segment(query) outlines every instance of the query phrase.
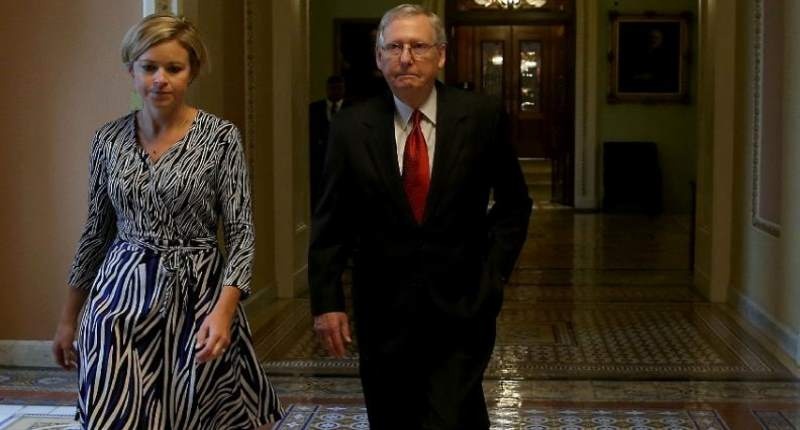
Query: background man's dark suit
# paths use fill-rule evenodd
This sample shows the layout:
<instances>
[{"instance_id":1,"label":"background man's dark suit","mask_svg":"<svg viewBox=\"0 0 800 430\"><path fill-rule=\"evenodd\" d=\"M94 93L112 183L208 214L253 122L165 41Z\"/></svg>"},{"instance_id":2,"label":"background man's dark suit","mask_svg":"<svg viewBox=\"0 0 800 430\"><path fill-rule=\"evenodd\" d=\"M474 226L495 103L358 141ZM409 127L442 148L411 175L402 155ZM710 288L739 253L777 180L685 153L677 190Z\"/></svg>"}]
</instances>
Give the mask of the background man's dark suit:
<instances>
[{"instance_id":1,"label":"background man's dark suit","mask_svg":"<svg viewBox=\"0 0 800 430\"><path fill-rule=\"evenodd\" d=\"M507 137L508 128L500 104L482 96L437 85L436 144L430 188L423 223L416 224L404 192L397 159L394 125L395 106L391 94L342 111L333 122L325 168L324 191L313 219L309 263L312 310L314 315L346 309L341 280L348 257L353 255L353 307L359 344L361 374L371 425L373 429L489 428L480 382L494 344L496 316L502 303L503 286L511 272L526 236L532 204L517 159ZM491 193L495 201L487 212Z\"/></svg>"},{"instance_id":2,"label":"background man's dark suit","mask_svg":"<svg viewBox=\"0 0 800 430\"><path fill-rule=\"evenodd\" d=\"M310 202L312 211L319 199L322 187L322 174L323 164L327 147L327 142L330 124L329 118L335 115L341 109L349 105L344 99L345 93L345 87L344 80L339 76L330 76L326 82L326 98L312 102L309 106L309 168L310 190ZM331 113L329 103L340 103L340 107Z\"/></svg>"},{"instance_id":3,"label":"background man's dark suit","mask_svg":"<svg viewBox=\"0 0 800 430\"><path fill-rule=\"evenodd\" d=\"M329 130L328 109L327 100L322 99L311 103L309 106L309 164L310 188L311 200L312 209L318 201L321 190L322 172L324 159L327 145L327 139Z\"/></svg>"}]
</instances>

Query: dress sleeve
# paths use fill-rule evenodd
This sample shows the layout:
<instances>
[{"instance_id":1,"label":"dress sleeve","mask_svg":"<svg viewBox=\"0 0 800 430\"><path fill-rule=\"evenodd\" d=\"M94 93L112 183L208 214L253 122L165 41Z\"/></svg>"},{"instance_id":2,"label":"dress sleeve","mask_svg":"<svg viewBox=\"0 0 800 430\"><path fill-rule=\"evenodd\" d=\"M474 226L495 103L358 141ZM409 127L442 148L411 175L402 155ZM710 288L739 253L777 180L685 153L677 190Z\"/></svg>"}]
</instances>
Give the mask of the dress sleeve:
<instances>
[{"instance_id":1,"label":"dress sleeve","mask_svg":"<svg viewBox=\"0 0 800 430\"><path fill-rule=\"evenodd\" d=\"M218 196L224 231L227 260L223 277L223 285L239 288L242 293L242 298L246 298L251 292L250 286L252 266L252 262L254 255L254 230L252 218L251 193L248 171L239 131L234 126L226 139L228 140L220 163L218 175Z\"/></svg>"},{"instance_id":2,"label":"dress sleeve","mask_svg":"<svg viewBox=\"0 0 800 430\"><path fill-rule=\"evenodd\" d=\"M111 243L116 235L116 215L108 193L106 166L106 162L103 143L99 132L94 136L90 158L89 175L88 216L69 275L68 282L71 287L80 289L89 290L93 283L99 268Z\"/></svg>"}]
</instances>

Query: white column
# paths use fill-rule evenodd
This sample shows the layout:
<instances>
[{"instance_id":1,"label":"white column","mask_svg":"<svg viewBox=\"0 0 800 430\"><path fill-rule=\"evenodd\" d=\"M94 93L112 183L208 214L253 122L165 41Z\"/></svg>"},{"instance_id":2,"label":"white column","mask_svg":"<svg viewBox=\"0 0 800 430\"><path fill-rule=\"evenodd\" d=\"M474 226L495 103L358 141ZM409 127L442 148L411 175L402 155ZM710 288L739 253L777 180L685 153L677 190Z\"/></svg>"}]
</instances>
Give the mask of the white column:
<instances>
[{"instance_id":1,"label":"white column","mask_svg":"<svg viewBox=\"0 0 800 430\"><path fill-rule=\"evenodd\" d=\"M714 302L725 302L731 280L731 250L733 222L733 195L735 100L735 96L737 92L735 79L736 61L736 8L725 2L713 0L711 9L713 57L707 59L714 62L714 105L712 139L713 143L712 156L712 187L711 264L710 300Z\"/></svg>"},{"instance_id":2,"label":"white column","mask_svg":"<svg viewBox=\"0 0 800 430\"><path fill-rule=\"evenodd\" d=\"M785 271L785 279L782 283L789 291L784 295L787 299L785 305L790 311L789 323L795 335L794 340L796 344L793 352L796 362L800 365L800 291L800 220L800 174L798 170L800 163L800 104L800 83L797 79L800 68L800 27L800 2L793 0L784 1L785 13L784 28L786 32L784 58L784 92L783 119L784 129L783 186L782 241L784 249L782 251L782 266Z\"/></svg>"},{"instance_id":3,"label":"white column","mask_svg":"<svg viewBox=\"0 0 800 430\"><path fill-rule=\"evenodd\" d=\"M576 25L575 106L574 193L574 203L576 208L583 209L593 209L598 207L597 185L597 110L598 81L597 77L598 51L596 40L598 32L598 3L593 0L577 0Z\"/></svg>"},{"instance_id":4,"label":"white column","mask_svg":"<svg viewBox=\"0 0 800 430\"><path fill-rule=\"evenodd\" d=\"M307 150L308 74L308 0L277 0L273 2L272 16L273 36L272 50L273 80L272 85L273 111L273 186L274 202L275 262L278 297L292 297L306 286L306 256L309 230L308 226L307 169Z\"/></svg>"},{"instance_id":5,"label":"white column","mask_svg":"<svg viewBox=\"0 0 800 430\"><path fill-rule=\"evenodd\" d=\"M735 105L736 87L735 83L736 57L736 8L718 0L699 0L699 33L698 136L697 200L695 282L699 290L712 302L725 302L731 281L731 250L733 229L733 193Z\"/></svg>"}]
</instances>

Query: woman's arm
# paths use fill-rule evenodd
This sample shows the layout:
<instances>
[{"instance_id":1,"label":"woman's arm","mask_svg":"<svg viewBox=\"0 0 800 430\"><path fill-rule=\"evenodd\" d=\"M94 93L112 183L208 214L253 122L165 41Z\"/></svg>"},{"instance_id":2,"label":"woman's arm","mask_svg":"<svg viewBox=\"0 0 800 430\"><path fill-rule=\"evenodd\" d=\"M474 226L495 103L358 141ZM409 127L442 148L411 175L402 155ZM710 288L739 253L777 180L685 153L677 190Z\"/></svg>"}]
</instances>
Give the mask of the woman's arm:
<instances>
[{"instance_id":1,"label":"woman's arm","mask_svg":"<svg viewBox=\"0 0 800 430\"><path fill-rule=\"evenodd\" d=\"M106 162L104 152L104 128L95 134L92 143L89 171L88 215L69 276L69 291L53 340L52 351L56 362L63 368L69 370L75 368L77 355L73 345L78 323L77 319L88 296L89 291L107 250L116 235L116 216L108 192L107 185Z\"/></svg>"},{"instance_id":2,"label":"woman's arm","mask_svg":"<svg viewBox=\"0 0 800 430\"><path fill-rule=\"evenodd\" d=\"M57 364L66 370L71 370L76 367L77 353L73 345L78 323L77 319L84 304L88 296L88 290L75 288L69 288L66 302L63 308L53 341L52 352Z\"/></svg>"},{"instance_id":3,"label":"woman's arm","mask_svg":"<svg viewBox=\"0 0 800 430\"><path fill-rule=\"evenodd\" d=\"M217 193L225 237L226 259L222 282L223 288L211 312L205 319L198 333L196 348L200 350L197 356L198 361L202 363L222 356L230 343L230 329L241 299L250 295L251 268L254 252L254 233L252 219L250 185L246 160L238 130L233 127L227 137L228 141L218 169Z\"/></svg>"}]
</instances>

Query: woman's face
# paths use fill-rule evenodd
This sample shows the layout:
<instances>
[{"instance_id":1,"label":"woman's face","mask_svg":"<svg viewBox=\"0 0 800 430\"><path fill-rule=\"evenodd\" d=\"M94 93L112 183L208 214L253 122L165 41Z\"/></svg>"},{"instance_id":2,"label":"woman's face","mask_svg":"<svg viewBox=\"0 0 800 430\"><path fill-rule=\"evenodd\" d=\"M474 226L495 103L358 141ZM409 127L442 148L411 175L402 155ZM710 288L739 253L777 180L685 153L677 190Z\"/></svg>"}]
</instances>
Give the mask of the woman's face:
<instances>
[{"instance_id":1,"label":"woman's face","mask_svg":"<svg viewBox=\"0 0 800 430\"><path fill-rule=\"evenodd\" d=\"M170 40L153 46L136 59L130 69L135 89L141 97L145 105L159 110L164 109L175 109L183 104L185 94L192 80L192 75L188 52L178 41Z\"/></svg>"}]
</instances>

